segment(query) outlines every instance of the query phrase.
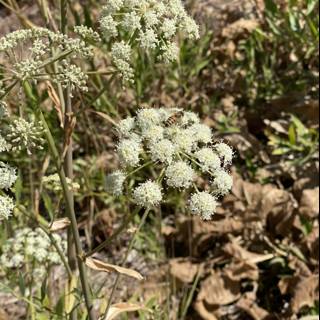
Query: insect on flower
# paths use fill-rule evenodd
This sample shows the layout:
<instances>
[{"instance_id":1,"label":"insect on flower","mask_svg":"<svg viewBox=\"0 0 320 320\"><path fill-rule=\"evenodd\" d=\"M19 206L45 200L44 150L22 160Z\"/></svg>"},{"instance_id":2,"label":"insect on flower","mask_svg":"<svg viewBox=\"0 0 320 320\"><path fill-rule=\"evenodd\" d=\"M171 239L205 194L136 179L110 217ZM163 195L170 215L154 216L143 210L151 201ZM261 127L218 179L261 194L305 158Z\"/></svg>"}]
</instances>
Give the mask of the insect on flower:
<instances>
[{"instance_id":1,"label":"insect on flower","mask_svg":"<svg viewBox=\"0 0 320 320\"><path fill-rule=\"evenodd\" d=\"M176 124L182 119L184 115L184 111L179 111L175 113L168 118L165 122L165 126L168 127L172 126Z\"/></svg>"}]
</instances>

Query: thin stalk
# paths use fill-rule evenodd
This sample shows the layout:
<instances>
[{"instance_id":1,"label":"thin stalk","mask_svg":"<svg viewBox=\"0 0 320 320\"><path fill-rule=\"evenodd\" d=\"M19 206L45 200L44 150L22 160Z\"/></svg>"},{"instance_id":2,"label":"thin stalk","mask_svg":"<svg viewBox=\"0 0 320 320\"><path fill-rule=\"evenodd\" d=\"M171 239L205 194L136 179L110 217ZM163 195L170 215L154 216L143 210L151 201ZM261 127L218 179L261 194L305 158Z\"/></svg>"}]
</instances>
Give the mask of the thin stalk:
<instances>
[{"instance_id":1,"label":"thin stalk","mask_svg":"<svg viewBox=\"0 0 320 320\"><path fill-rule=\"evenodd\" d=\"M74 207L72 199L72 195L70 192L66 177L57 148L55 142L42 111L39 108L38 112L40 120L45 130L45 134L49 147L51 153L57 169L66 203L66 210L69 218L71 222L72 234L74 239L76 252L78 260L78 265L81 283L87 309L88 315L89 320L93 320L95 319L90 288L88 283L88 279L84 262L82 259L84 253L82 249Z\"/></svg>"},{"instance_id":2,"label":"thin stalk","mask_svg":"<svg viewBox=\"0 0 320 320\"><path fill-rule=\"evenodd\" d=\"M64 163L64 169L66 177L72 181L74 177L73 166L73 149L72 132L69 141L69 145L66 154L65 158L63 159ZM71 130L70 125L69 117L72 113L71 96L70 88L67 88L66 95L64 99L65 108L65 122L64 127L65 133L69 132L69 135ZM76 270L76 258L74 241L71 228L69 228L68 233L68 253L69 263L72 270ZM74 193L70 188L69 195L70 199L74 212ZM64 141L67 141L66 137Z\"/></svg>"},{"instance_id":3,"label":"thin stalk","mask_svg":"<svg viewBox=\"0 0 320 320\"><path fill-rule=\"evenodd\" d=\"M62 262L65 267L69 277L71 278L73 275L68 263L65 257L65 255L59 246L57 242L52 234L49 230L48 227L48 223L45 219L40 216L36 216L36 218L34 218L35 214L34 216L30 216L27 210L22 206L19 206L16 208L31 219L35 219L38 223L40 228L46 233L50 240L52 244L55 248Z\"/></svg>"},{"instance_id":4,"label":"thin stalk","mask_svg":"<svg viewBox=\"0 0 320 320\"><path fill-rule=\"evenodd\" d=\"M60 0L60 8L61 22L60 29L63 34L67 33L66 32L67 26L67 11L68 1L66 0Z\"/></svg>"},{"instance_id":5,"label":"thin stalk","mask_svg":"<svg viewBox=\"0 0 320 320\"><path fill-rule=\"evenodd\" d=\"M129 214L126 218L123 224L107 239L95 248L85 255L85 258L87 258L91 256L100 251L106 247L123 232L128 226L135 216L135 214Z\"/></svg>"},{"instance_id":6,"label":"thin stalk","mask_svg":"<svg viewBox=\"0 0 320 320\"><path fill-rule=\"evenodd\" d=\"M131 240L124 259L123 258L122 265L124 265L125 264L134 245L137 237L145 223L148 216L150 212L150 208L146 209L143 216L138 228L134 234L134 235ZM102 318L100 319L105 320L106 320L108 314L112 303L113 298L119 283L120 278L120 274L118 274L114 283L111 294L110 295L107 307Z\"/></svg>"}]
</instances>

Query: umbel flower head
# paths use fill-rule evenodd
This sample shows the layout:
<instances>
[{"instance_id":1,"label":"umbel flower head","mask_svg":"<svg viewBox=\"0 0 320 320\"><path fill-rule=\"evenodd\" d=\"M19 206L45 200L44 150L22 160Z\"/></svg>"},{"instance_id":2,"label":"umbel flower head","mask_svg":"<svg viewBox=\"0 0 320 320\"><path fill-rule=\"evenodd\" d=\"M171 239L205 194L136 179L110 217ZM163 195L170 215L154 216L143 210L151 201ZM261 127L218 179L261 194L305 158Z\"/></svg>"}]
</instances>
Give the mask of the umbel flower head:
<instances>
[{"instance_id":1,"label":"umbel flower head","mask_svg":"<svg viewBox=\"0 0 320 320\"><path fill-rule=\"evenodd\" d=\"M7 240L2 249L2 254L0 257L1 266L5 269L20 269L27 268L32 271L36 283L41 283L42 277L47 273L47 267L61 263L61 259L46 233L42 229L38 228L33 230L29 228L24 228L16 230L14 237ZM66 242L60 235L54 234L53 236L57 245L62 252L66 252ZM33 267L37 265L37 269Z\"/></svg>"},{"instance_id":2,"label":"umbel flower head","mask_svg":"<svg viewBox=\"0 0 320 320\"><path fill-rule=\"evenodd\" d=\"M72 38L59 32L54 32L44 28L34 28L23 30L19 30L8 34L0 39L0 59L6 61L6 68L0 70L0 76L5 79L0 85L0 101L4 91L14 82L32 81L37 82L42 80L55 82L68 87L73 91L76 89L87 91L86 81L87 77L71 60L71 58L88 58L93 55L92 46L86 41L93 42L101 41L99 35L89 28L82 26L77 26L74 32L81 37L76 38ZM49 61L54 61L57 65L57 73L48 72L48 65L53 64Z\"/></svg>"},{"instance_id":3,"label":"umbel flower head","mask_svg":"<svg viewBox=\"0 0 320 320\"><path fill-rule=\"evenodd\" d=\"M123 77L125 81L132 81L134 76L134 72L131 64L132 48L137 47L145 52L153 52L157 54L159 59L166 63L170 63L178 59L179 49L176 43L176 38L177 34L181 34L186 38L194 40L199 38L199 28L195 21L188 15L181 0L108 0L103 9L100 21L100 28L105 39L112 42L112 56L114 64Z\"/></svg>"},{"instance_id":4,"label":"umbel flower head","mask_svg":"<svg viewBox=\"0 0 320 320\"><path fill-rule=\"evenodd\" d=\"M218 205L218 197L223 196L230 192L233 184L233 178L228 172L227 166L231 164L233 153L233 149L223 142L214 143L211 128L201 123L199 117L194 112L185 112L181 109L150 108L139 110L136 116L124 119L118 124L117 129L120 141L119 140L117 151L122 169L110 174L107 178L107 190L110 194L118 196L128 189L124 187L127 180L143 169L151 167L153 172L159 173L155 180L148 180L135 187L131 192L133 200L139 206L148 208L159 205L165 198L165 192L174 189L193 192L189 202L191 212L208 221L215 212ZM209 181L209 188L201 191L196 184L200 177Z\"/></svg>"},{"instance_id":5,"label":"umbel flower head","mask_svg":"<svg viewBox=\"0 0 320 320\"><path fill-rule=\"evenodd\" d=\"M12 198L8 196L1 196L0 194L0 221L3 220L7 220L12 214L12 212L14 208L14 203Z\"/></svg>"},{"instance_id":6,"label":"umbel flower head","mask_svg":"<svg viewBox=\"0 0 320 320\"><path fill-rule=\"evenodd\" d=\"M42 149L41 145L42 145L44 141L42 137L43 133L43 128L35 123L34 121L27 121L22 118L18 118L13 120L9 127L9 132L7 135L7 139L10 143L12 151L19 151L25 148L30 155L31 149L34 148Z\"/></svg>"}]
</instances>

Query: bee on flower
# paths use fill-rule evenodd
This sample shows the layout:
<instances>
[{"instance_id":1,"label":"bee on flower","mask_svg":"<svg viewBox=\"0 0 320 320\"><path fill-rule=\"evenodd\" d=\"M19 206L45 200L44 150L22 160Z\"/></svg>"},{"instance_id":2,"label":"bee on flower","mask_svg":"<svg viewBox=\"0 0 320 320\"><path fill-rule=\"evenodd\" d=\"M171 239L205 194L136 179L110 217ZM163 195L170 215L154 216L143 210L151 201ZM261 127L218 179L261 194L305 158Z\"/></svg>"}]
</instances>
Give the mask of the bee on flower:
<instances>
[{"instance_id":1,"label":"bee on flower","mask_svg":"<svg viewBox=\"0 0 320 320\"><path fill-rule=\"evenodd\" d=\"M216 211L219 203L219 197L224 196L232 190L233 179L228 170L228 166L232 163L233 153L232 147L223 142L214 142L212 129L201 122L197 114L192 112L186 112L178 108L146 108L138 111L135 117L130 117L121 121L118 125L119 141L117 151L122 169L110 174L106 180L106 188L109 193L115 196L119 196L128 191L132 199L138 206L148 208L160 205L166 199L165 192L171 189L190 194L189 207L191 213L199 216L205 220L210 220ZM136 186L131 190L129 185L125 186L131 176L149 167L159 175L157 179L150 179ZM209 188L205 190L200 190L197 182L201 178L205 178L209 182Z\"/></svg>"}]
</instances>

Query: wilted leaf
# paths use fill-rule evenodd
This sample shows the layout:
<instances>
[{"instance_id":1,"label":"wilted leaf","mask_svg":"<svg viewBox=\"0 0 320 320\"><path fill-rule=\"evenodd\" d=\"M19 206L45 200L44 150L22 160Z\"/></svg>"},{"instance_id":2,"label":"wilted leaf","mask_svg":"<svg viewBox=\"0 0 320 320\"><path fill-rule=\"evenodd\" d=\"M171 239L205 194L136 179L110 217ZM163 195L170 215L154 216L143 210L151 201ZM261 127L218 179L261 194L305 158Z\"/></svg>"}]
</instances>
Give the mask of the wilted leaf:
<instances>
[{"instance_id":1,"label":"wilted leaf","mask_svg":"<svg viewBox=\"0 0 320 320\"><path fill-rule=\"evenodd\" d=\"M242 261L238 261L236 262L232 262L229 266L225 268L224 272L231 280L236 281L240 281L244 279L258 280L259 276L259 271L257 266L253 263Z\"/></svg>"},{"instance_id":2,"label":"wilted leaf","mask_svg":"<svg viewBox=\"0 0 320 320\"><path fill-rule=\"evenodd\" d=\"M134 304L126 303L119 303L111 306L109 311L105 319L102 320L110 320L114 319L118 316L123 313L129 312L133 312L138 311L144 309L142 306Z\"/></svg>"},{"instance_id":3,"label":"wilted leaf","mask_svg":"<svg viewBox=\"0 0 320 320\"><path fill-rule=\"evenodd\" d=\"M245 311L248 315L255 320L260 320L267 319L269 315L269 313L264 309L258 306L256 302L255 294L253 293L248 293L250 294L245 294L237 303L237 307Z\"/></svg>"},{"instance_id":4,"label":"wilted leaf","mask_svg":"<svg viewBox=\"0 0 320 320\"><path fill-rule=\"evenodd\" d=\"M144 278L141 274L136 271L135 270L121 267L105 263L96 259L91 258L87 258L85 262L88 267L94 270L99 271L105 272L107 273L114 272L131 277L139 280L143 280Z\"/></svg>"},{"instance_id":5,"label":"wilted leaf","mask_svg":"<svg viewBox=\"0 0 320 320\"><path fill-rule=\"evenodd\" d=\"M51 224L50 229L51 232L55 232L66 229L71 223L69 219L70 218L64 218L55 221Z\"/></svg>"},{"instance_id":6,"label":"wilted leaf","mask_svg":"<svg viewBox=\"0 0 320 320\"><path fill-rule=\"evenodd\" d=\"M9 316L7 314L4 310L0 308L0 320L10 320Z\"/></svg>"},{"instance_id":7,"label":"wilted leaf","mask_svg":"<svg viewBox=\"0 0 320 320\"><path fill-rule=\"evenodd\" d=\"M319 213L319 186L318 188L312 189L308 189L303 191L302 196L300 202L300 206L299 211L301 215L306 216L311 218L315 218Z\"/></svg>"},{"instance_id":8,"label":"wilted leaf","mask_svg":"<svg viewBox=\"0 0 320 320\"><path fill-rule=\"evenodd\" d=\"M259 27L259 23L257 20L253 20L243 19L243 18L229 25L225 28L224 28L222 32L222 36L230 39L234 38L238 35L244 33L242 32L247 32L251 33L252 32Z\"/></svg>"},{"instance_id":9,"label":"wilted leaf","mask_svg":"<svg viewBox=\"0 0 320 320\"><path fill-rule=\"evenodd\" d=\"M52 85L48 80L46 83L48 91L48 94L53 103L54 107L57 112L58 117L60 122L60 127L63 128L64 126L64 115L59 97Z\"/></svg>"},{"instance_id":10,"label":"wilted leaf","mask_svg":"<svg viewBox=\"0 0 320 320\"><path fill-rule=\"evenodd\" d=\"M72 276L72 278L66 283L65 294L65 304L64 306L65 310L68 314L73 310L76 300L75 292L74 291L77 287L77 280L76 276Z\"/></svg>"},{"instance_id":11,"label":"wilted leaf","mask_svg":"<svg viewBox=\"0 0 320 320\"><path fill-rule=\"evenodd\" d=\"M270 260L270 259L274 258L274 254L261 254L250 252L243 248L238 244L234 241L227 243L224 248L224 251L233 257L237 259L248 263L252 263L254 264L259 263Z\"/></svg>"},{"instance_id":12,"label":"wilted leaf","mask_svg":"<svg viewBox=\"0 0 320 320\"><path fill-rule=\"evenodd\" d=\"M312 275L314 276L306 277L301 277L296 285L293 289L293 297L291 303L292 312L297 313L301 310L301 308L308 306L309 307L313 307L315 303L318 299L319 289L319 276L317 275Z\"/></svg>"},{"instance_id":13,"label":"wilted leaf","mask_svg":"<svg viewBox=\"0 0 320 320\"><path fill-rule=\"evenodd\" d=\"M240 298L240 283L236 281L233 281L224 275L223 274L214 272L207 279L202 282L201 288L197 298L198 301L204 300L208 305L216 306L223 305L227 305L234 302Z\"/></svg>"},{"instance_id":14,"label":"wilted leaf","mask_svg":"<svg viewBox=\"0 0 320 320\"><path fill-rule=\"evenodd\" d=\"M199 265L193 264L190 260L186 259L173 259L169 261L170 269L170 274L176 279L177 279L183 283L192 283L199 269Z\"/></svg>"}]
</instances>

